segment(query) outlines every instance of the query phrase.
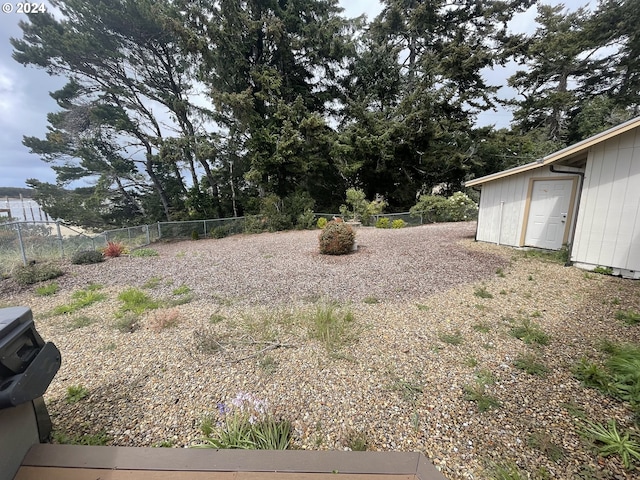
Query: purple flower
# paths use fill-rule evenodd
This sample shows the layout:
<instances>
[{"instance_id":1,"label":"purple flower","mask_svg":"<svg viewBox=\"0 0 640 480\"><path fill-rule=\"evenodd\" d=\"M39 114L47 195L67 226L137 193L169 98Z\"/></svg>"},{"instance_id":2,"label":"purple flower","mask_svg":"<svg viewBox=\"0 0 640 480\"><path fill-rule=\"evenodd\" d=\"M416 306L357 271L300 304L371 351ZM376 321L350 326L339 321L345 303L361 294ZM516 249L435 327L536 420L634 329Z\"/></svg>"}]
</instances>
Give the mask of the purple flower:
<instances>
[{"instance_id":1,"label":"purple flower","mask_svg":"<svg viewBox=\"0 0 640 480\"><path fill-rule=\"evenodd\" d=\"M227 412L228 414L229 409L226 405L225 403L218 403L217 406L220 415L225 415Z\"/></svg>"}]
</instances>

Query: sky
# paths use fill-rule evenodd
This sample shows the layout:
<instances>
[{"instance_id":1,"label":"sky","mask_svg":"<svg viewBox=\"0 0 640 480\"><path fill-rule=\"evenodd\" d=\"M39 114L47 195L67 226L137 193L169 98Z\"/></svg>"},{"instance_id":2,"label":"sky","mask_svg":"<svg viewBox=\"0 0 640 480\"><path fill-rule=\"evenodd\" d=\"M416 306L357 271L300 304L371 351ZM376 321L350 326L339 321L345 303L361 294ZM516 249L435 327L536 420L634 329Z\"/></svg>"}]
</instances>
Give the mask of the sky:
<instances>
[{"instance_id":1,"label":"sky","mask_svg":"<svg viewBox=\"0 0 640 480\"><path fill-rule=\"evenodd\" d=\"M9 42L10 38L21 38L22 32L17 23L27 17L16 12L4 13L4 7L0 17L0 186L25 187L26 178L35 178L45 182L55 183L55 176L53 170L35 154L30 154L28 149L22 145L22 136L44 137L47 131L47 113L55 111L57 106L48 93L62 87L65 83L65 79L48 76L43 70L32 67L25 67L12 59L12 47ZM382 7L378 2L370 0L340 0L347 17L355 17L365 13L368 19L372 19L380 12ZM478 115L478 125L494 125L498 128L508 127L512 115L503 109L496 112L486 112ZM534 7L511 21L510 28L515 32L534 32L536 11ZM490 84L502 86L506 85L506 78L516 72L516 65L512 64L504 68L484 71L485 75ZM561 3L571 10L590 4L595 4L595 0L543 0L543 3L555 5ZM500 96L504 98L515 95L506 86L500 90ZM16 5L10 2L2 5Z\"/></svg>"}]
</instances>

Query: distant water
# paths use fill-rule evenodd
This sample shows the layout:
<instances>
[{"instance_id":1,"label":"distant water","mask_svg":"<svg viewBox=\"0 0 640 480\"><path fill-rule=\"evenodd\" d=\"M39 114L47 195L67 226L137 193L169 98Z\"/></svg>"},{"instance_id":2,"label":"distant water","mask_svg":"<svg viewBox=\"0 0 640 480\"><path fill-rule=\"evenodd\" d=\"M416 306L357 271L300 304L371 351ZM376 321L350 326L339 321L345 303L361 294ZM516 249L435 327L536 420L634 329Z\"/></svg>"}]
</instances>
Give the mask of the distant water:
<instances>
[{"instance_id":1,"label":"distant water","mask_svg":"<svg viewBox=\"0 0 640 480\"><path fill-rule=\"evenodd\" d=\"M43 221L50 220L35 200L25 198L21 201L21 199L0 197L0 209L11 209L11 217L23 221ZM7 216L6 212L0 212L0 216Z\"/></svg>"}]
</instances>

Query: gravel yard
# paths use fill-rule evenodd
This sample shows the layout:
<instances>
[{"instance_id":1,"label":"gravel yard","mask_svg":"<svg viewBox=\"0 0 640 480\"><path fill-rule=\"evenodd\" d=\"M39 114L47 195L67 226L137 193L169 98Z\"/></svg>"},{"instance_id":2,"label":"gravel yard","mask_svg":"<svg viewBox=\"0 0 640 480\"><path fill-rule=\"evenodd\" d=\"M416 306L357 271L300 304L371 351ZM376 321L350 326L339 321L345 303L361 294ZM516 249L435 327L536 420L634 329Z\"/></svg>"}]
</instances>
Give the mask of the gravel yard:
<instances>
[{"instance_id":1,"label":"gravel yard","mask_svg":"<svg viewBox=\"0 0 640 480\"><path fill-rule=\"evenodd\" d=\"M293 421L296 449L345 449L354 433L366 435L369 450L423 451L448 479L493 478L499 466L511 463L534 478L636 478L640 470L626 471L617 457L599 458L591 443L579 435L579 413L600 424L614 418L623 430L633 426L631 412L621 403L579 383L570 370L583 357L602 359L602 340L640 342L640 325L629 326L614 318L617 310L640 310L640 283L582 271L504 247L473 242L475 223L433 225L395 230L357 229L358 252L339 258L317 254L317 231L283 232L151 245L160 256L144 258L120 257L95 265L65 265L66 275L57 279L61 291L50 297L35 296L34 289L16 289L9 280L1 283L0 305L31 305L41 337L54 342L62 352L63 366L45 395L56 431L70 434L106 432L112 445L147 446L163 444L181 447L198 443L203 416L216 413L216 405L247 391L268 402L274 412ZM328 301L353 312L352 342L330 352L320 341L309 338L310 315ZM158 301L184 303L143 313L140 330L125 334L114 328L118 293L130 287L139 288ZM53 307L70 302L71 294L92 283L100 284L108 298L70 315L52 315ZM547 346L530 346L510 334L511 329L529 318L551 337ZM465 386L476 385L478 376L491 378L484 390L501 404L480 414L476 403L465 399ZM513 365L517 355L532 353L549 369L546 375L531 375ZM68 386L83 385L90 395L76 403L65 402ZM215 347L203 352L203 339L216 339ZM170 319L178 324L170 328L156 328Z\"/></svg>"}]
</instances>

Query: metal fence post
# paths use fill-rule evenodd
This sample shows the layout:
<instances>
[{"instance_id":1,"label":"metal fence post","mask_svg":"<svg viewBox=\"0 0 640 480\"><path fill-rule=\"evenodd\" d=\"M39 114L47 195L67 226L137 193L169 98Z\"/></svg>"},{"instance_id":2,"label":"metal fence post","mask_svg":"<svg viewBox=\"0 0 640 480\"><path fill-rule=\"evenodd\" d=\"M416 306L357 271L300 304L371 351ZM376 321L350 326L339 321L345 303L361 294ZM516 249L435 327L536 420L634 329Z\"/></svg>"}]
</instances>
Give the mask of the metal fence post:
<instances>
[{"instance_id":1,"label":"metal fence post","mask_svg":"<svg viewBox=\"0 0 640 480\"><path fill-rule=\"evenodd\" d=\"M159 239L161 239L161 229L160 222L157 222L158 238Z\"/></svg>"},{"instance_id":2,"label":"metal fence post","mask_svg":"<svg viewBox=\"0 0 640 480\"><path fill-rule=\"evenodd\" d=\"M21 231L20 224L19 222L15 225L17 225L17 231L19 243L20 250L23 261L23 265L27 267L27 260L24 247Z\"/></svg>"},{"instance_id":3,"label":"metal fence post","mask_svg":"<svg viewBox=\"0 0 640 480\"><path fill-rule=\"evenodd\" d=\"M64 253L63 238L61 234L61 231L59 221L56 221L57 234L59 242L61 258L64 258Z\"/></svg>"},{"instance_id":4,"label":"metal fence post","mask_svg":"<svg viewBox=\"0 0 640 480\"><path fill-rule=\"evenodd\" d=\"M206 220L203 220L204 230L204 236L206 239L207 235L207 231Z\"/></svg>"},{"instance_id":5,"label":"metal fence post","mask_svg":"<svg viewBox=\"0 0 640 480\"><path fill-rule=\"evenodd\" d=\"M150 237L150 232L149 225L145 225L146 239L146 244L149 245L150 245L151 242Z\"/></svg>"}]
</instances>

